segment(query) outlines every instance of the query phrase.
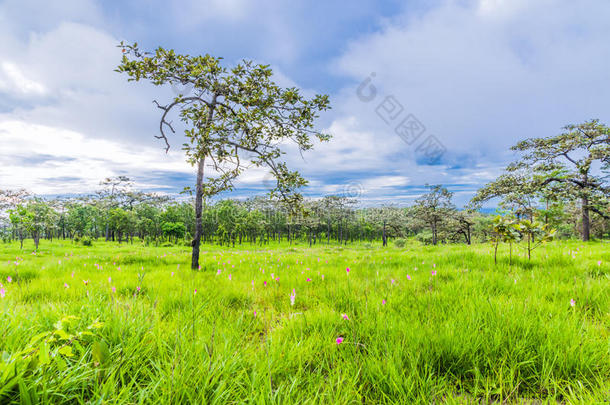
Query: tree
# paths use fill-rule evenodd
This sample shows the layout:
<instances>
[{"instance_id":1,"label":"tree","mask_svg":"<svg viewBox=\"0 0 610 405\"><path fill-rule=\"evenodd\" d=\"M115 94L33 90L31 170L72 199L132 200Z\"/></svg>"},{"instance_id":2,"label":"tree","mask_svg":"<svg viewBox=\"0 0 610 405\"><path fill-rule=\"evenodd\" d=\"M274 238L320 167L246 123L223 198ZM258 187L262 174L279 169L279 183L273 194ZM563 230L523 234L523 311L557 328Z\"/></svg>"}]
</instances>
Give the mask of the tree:
<instances>
[{"instance_id":1,"label":"tree","mask_svg":"<svg viewBox=\"0 0 610 405\"><path fill-rule=\"evenodd\" d=\"M497 252L500 241L501 242L509 243L509 265L512 265L512 245L521 239L521 235L519 231L519 225L516 219L512 215L510 216L497 215L493 221L493 228L491 240L494 245L494 263L497 264Z\"/></svg>"},{"instance_id":2,"label":"tree","mask_svg":"<svg viewBox=\"0 0 610 405\"><path fill-rule=\"evenodd\" d=\"M522 234L527 236L527 246L528 260L531 260L531 253L535 248L539 247L542 243L547 242L552 240L556 232L555 230L550 228L547 224L543 224L536 220L521 220L518 225L518 229Z\"/></svg>"},{"instance_id":3,"label":"tree","mask_svg":"<svg viewBox=\"0 0 610 405\"><path fill-rule=\"evenodd\" d=\"M501 198L500 207L514 213L518 218L525 217L532 218L536 209L537 201L537 195L540 190L540 185L533 176L529 169L524 168L520 170L514 168L509 172L501 174L497 179L487 184L477 191L476 195L472 198L471 203L472 207L479 208L483 203L495 198Z\"/></svg>"},{"instance_id":4,"label":"tree","mask_svg":"<svg viewBox=\"0 0 610 405\"><path fill-rule=\"evenodd\" d=\"M440 225L456 210L451 201L453 194L441 185L428 186L430 191L415 201L416 215L429 226L432 233L432 244L435 245L438 243L438 233Z\"/></svg>"},{"instance_id":5,"label":"tree","mask_svg":"<svg viewBox=\"0 0 610 405\"><path fill-rule=\"evenodd\" d=\"M565 126L562 134L553 137L528 139L520 142L510 149L525 153L521 160L508 167L511 171L529 168L536 175L540 177L539 182L540 187L544 187L554 184L562 184L557 192L571 200L579 200L581 205L582 221L582 239L587 242L590 238L590 212L592 211L605 218L609 218L607 196L610 192L610 188L605 183L603 177L594 173L596 163L607 168L610 161L610 128L596 120L592 120L581 124Z\"/></svg>"},{"instance_id":6,"label":"tree","mask_svg":"<svg viewBox=\"0 0 610 405\"><path fill-rule=\"evenodd\" d=\"M189 143L182 145L188 162L197 166L195 205L196 226L192 246L191 268L198 269L199 249L203 228L202 222L203 198L233 188L233 182L246 168L267 166L276 180L276 186L270 193L296 205L302 198L297 190L307 183L298 172L289 170L285 162L280 161L283 151L280 145L290 140L302 152L313 148L311 136L325 142L330 136L314 130L314 124L319 112L329 109L328 95L317 95L311 99L304 98L297 88L281 88L272 81L272 71L268 65L255 64L245 60L230 69L222 66L221 59L210 55L196 56L181 55L160 47L152 54L140 51L137 44L129 45L122 43L123 59L116 71L128 74L130 81L147 80L156 85L179 84L193 86L189 95L180 94L167 104L154 103L161 110L160 133L157 137L165 142L166 151L170 149L169 134L176 132L168 116L176 111L186 128L185 133ZM210 161L217 176L204 179L204 167L206 160Z\"/></svg>"}]
</instances>

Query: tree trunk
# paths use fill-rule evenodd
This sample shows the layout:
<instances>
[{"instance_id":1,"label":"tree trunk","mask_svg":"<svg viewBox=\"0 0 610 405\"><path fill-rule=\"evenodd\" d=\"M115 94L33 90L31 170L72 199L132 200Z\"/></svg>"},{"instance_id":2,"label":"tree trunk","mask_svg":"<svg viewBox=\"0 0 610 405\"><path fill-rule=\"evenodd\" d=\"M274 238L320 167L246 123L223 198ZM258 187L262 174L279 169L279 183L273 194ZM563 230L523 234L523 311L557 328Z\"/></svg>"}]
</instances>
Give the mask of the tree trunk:
<instances>
[{"instance_id":1,"label":"tree trunk","mask_svg":"<svg viewBox=\"0 0 610 405\"><path fill-rule=\"evenodd\" d=\"M199 258L201 237L203 232L202 220L203 202L203 187L204 165L205 158L201 158L198 162L195 204L195 234L191 244L192 244L192 256L191 267L194 271L199 269Z\"/></svg>"},{"instance_id":2,"label":"tree trunk","mask_svg":"<svg viewBox=\"0 0 610 405\"><path fill-rule=\"evenodd\" d=\"M589 206L588 197L582 197L582 241L589 241L590 237L590 225L589 210Z\"/></svg>"}]
</instances>

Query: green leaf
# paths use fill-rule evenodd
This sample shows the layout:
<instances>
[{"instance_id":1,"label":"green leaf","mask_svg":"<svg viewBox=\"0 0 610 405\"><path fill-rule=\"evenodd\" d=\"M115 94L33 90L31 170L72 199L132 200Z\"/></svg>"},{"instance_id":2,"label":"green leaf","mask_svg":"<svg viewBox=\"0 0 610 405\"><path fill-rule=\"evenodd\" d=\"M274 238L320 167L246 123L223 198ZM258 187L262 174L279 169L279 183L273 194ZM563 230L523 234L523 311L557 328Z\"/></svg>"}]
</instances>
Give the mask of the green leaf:
<instances>
[{"instance_id":1,"label":"green leaf","mask_svg":"<svg viewBox=\"0 0 610 405\"><path fill-rule=\"evenodd\" d=\"M65 356L70 357L74 356L74 354L71 346L64 346L58 350L58 353Z\"/></svg>"},{"instance_id":2,"label":"green leaf","mask_svg":"<svg viewBox=\"0 0 610 405\"><path fill-rule=\"evenodd\" d=\"M92 358L95 363L102 365L106 363L109 359L110 355L109 349L107 345L104 341L97 341L93 343L92 350Z\"/></svg>"}]
</instances>

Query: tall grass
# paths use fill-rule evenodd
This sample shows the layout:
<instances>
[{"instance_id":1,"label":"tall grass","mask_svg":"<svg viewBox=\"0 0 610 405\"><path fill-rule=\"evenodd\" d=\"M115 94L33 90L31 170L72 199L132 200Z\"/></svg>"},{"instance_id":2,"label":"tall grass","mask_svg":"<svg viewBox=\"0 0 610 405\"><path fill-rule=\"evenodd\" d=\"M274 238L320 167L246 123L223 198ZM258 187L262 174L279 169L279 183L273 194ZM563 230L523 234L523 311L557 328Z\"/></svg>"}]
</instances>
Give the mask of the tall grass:
<instances>
[{"instance_id":1,"label":"tall grass","mask_svg":"<svg viewBox=\"0 0 610 405\"><path fill-rule=\"evenodd\" d=\"M0 245L0 280L7 292L0 300L0 348L5 375L0 374L0 402L145 403L354 403L472 403L602 402L610 397L610 249L603 243L556 242L537 249L530 262L521 252L509 267L507 251L500 251L496 267L490 245L427 247L408 241L404 248L326 247L285 246L226 248L205 245L201 272L190 271L187 247L150 247L95 242L91 248L56 240L42 245L38 254L19 250L18 244ZM74 341L74 356L55 355L63 361L32 364L19 360L18 354L29 347L32 336L57 329L57 321L69 315L79 316L69 330L82 331L98 320L104 326ZM289 298L293 288L296 294L293 307Z\"/></svg>"}]
</instances>

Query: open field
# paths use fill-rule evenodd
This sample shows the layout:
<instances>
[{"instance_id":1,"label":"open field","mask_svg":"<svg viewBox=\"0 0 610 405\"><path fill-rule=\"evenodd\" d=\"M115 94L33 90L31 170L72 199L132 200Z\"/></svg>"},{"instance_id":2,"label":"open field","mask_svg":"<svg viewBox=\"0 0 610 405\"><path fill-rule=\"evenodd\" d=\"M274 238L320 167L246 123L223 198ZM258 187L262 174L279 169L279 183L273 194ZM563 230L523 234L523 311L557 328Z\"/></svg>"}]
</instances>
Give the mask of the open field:
<instances>
[{"instance_id":1,"label":"open field","mask_svg":"<svg viewBox=\"0 0 610 405\"><path fill-rule=\"evenodd\" d=\"M303 245L231 248L203 245L202 272L190 271L189 247L152 247L96 241L91 248L63 241L43 242L38 254L33 254L30 240L22 253L17 243L0 245L0 275L5 297L0 298L0 365L0 401L99 403L221 403L244 402L267 403L408 403L528 402L602 403L610 397L610 246L606 243L553 242L534 251L531 262L520 253L509 268L507 248L500 249L498 266L494 266L491 245L426 247L410 241L404 249L360 245L307 248Z\"/></svg>"}]
</instances>

